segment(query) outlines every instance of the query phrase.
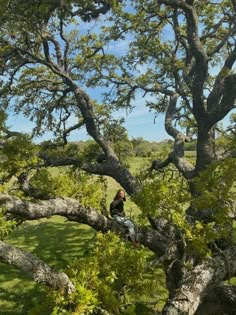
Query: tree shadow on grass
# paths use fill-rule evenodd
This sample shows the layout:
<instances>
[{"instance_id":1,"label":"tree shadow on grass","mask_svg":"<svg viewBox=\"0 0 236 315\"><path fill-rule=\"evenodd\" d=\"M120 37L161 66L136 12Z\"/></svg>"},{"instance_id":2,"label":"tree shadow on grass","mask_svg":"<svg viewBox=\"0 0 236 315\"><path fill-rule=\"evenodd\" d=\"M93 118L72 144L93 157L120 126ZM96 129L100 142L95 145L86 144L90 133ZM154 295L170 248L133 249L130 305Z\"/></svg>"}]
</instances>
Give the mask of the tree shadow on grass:
<instances>
[{"instance_id":1,"label":"tree shadow on grass","mask_svg":"<svg viewBox=\"0 0 236 315\"><path fill-rule=\"evenodd\" d=\"M18 315L29 314L29 313L33 306L41 303L45 303L45 298L47 294L46 289L42 287L38 284L34 283L31 284L30 279L26 275L20 274L17 277L17 284L14 277L10 284L6 285L0 281L0 315ZM7 282L9 282L10 278L15 276L15 270L9 268L8 278L9 278ZM44 315L49 315L51 312L51 308L45 309L46 313L45 311ZM0 268L3 266L0 264Z\"/></svg>"},{"instance_id":2,"label":"tree shadow on grass","mask_svg":"<svg viewBox=\"0 0 236 315\"><path fill-rule=\"evenodd\" d=\"M18 228L10 235L6 241L32 253L47 263L58 271L66 269L71 260L84 256L89 251L93 248L96 232L87 226L72 222L64 222L64 220L59 218L53 218L48 220L40 220L36 222L27 222ZM41 285L34 282L30 277L13 267L5 264L0 264L0 314L12 315L29 314L31 309L38 303L43 303L46 296L46 289ZM45 310L43 315L48 315Z\"/></svg>"},{"instance_id":3,"label":"tree shadow on grass","mask_svg":"<svg viewBox=\"0 0 236 315\"><path fill-rule=\"evenodd\" d=\"M9 242L21 248L29 251L49 264L57 268L65 268L65 263L69 262L74 257L82 256L93 247L96 232L92 229L84 225L72 222L65 222L56 218L56 220L42 220L35 224L27 223L12 233L9 239Z\"/></svg>"}]
</instances>

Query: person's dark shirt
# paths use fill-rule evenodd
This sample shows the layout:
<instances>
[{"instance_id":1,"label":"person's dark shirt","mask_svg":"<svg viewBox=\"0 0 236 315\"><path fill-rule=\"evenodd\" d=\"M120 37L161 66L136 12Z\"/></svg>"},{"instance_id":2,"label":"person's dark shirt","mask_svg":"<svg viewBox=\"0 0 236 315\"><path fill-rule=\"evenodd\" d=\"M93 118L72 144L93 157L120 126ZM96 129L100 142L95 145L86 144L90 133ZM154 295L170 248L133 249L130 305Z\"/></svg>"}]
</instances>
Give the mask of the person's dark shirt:
<instances>
[{"instance_id":1,"label":"person's dark shirt","mask_svg":"<svg viewBox=\"0 0 236 315\"><path fill-rule=\"evenodd\" d=\"M111 216L118 215L124 216L124 203L122 198L120 198L118 199L113 201L110 205L110 212Z\"/></svg>"}]
</instances>

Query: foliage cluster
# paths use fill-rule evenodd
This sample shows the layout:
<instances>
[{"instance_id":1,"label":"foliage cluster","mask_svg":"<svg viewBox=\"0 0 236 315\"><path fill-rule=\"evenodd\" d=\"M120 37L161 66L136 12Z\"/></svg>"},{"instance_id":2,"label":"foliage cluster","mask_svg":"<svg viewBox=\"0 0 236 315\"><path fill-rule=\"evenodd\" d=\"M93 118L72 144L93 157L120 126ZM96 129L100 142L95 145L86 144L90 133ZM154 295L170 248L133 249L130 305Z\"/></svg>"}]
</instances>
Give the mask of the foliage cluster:
<instances>
[{"instance_id":1,"label":"foliage cluster","mask_svg":"<svg viewBox=\"0 0 236 315\"><path fill-rule=\"evenodd\" d=\"M67 157L78 158L80 156L88 154L90 143L86 147L80 155L77 144L70 143L64 146L59 146L52 143L45 142L39 145L34 144L28 135L17 135L7 141L2 150L2 160L0 164L0 169L2 176L2 182L1 191L7 190L22 197L27 197L21 183L21 177L26 174L26 178L31 191L34 191L33 197L46 199L57 196L66 197L72 197L81 201L84 205L99 208L100 206L100 201L103 195L104 183L103 177L92 177L75 167L68 167L52 168L44 167L40 158L41 151L49 158L60 158Z\"/></svg>"},{"instance_id":2,"label":"foliage cluster","mask_svg":"<svg viewBox=\"0 0 236 315\"><path fill-rule=\"evenodd\" d=\"M16 222L13 220L6 220L5 214L6 210L7 209L1 208L0 209L0 240L3 241L6 236L10 234L16 225Z\"/></svg>"},{"instance_id":3,"label":"foliage cluster","mask_svg":"<svg viewBox=\"0 0 236 315\"><path fill-rule=\"evenodd\" d=\"M152 216L166 218L172 224L178 226L182 234L182 238L187 245L187 250L193 251L198 255L210 255L209 244L215 242L220 239L226 239L230 237L231 229L227 228L230 226L232 218L235 217L235 210L234 201L236 197L235 192L236 178L235 169L236 165L234 159L230 158L219 164L218 162L213 163L194 180L192 184L198 193L196 196L191 195L187 181L179 175L177 170L170 169L165 171L164 173L146 174L141 179L144 184L143 190L134 196L134 200L142 211L142 216ZM205 210L208 215L207 219L202 217L192 223L191 218L186 211L191 204L193 211Z\"/></svg>"},{"instance_id":4,"label":"foliage cluster","mask_svg":"<svg viewBox=\"0 0 236 315\"><path fill-rule=\"evenodd\" d=\"M52 314L55 315L64 313L77 315L94 314L121 314L127 315L142 314L149 314L148 302L151 302L156 307L161 305L163 301L163 289L159 288L156 283L155 277L148 277L147 275L150 271L155 274L160 283L164 281L158 269L150 266L147 260L147 254L144 249L136 250L131 248L129 244L120 241L119 237L110 232L104 235L102 234L97 234L97 241L94 249L85 257L76 259L70 263L68 271L70 278L76 285L76 292L68 296L58 293L53 295L55 305ZM148 297L149 301L147 299L147 292L149 292ZM137 311L142 309L144 311Z\"/></svg>"},{"instance_id":5,"label":"foliage cluster","mask_svg":"<svg viewBox=\"0 0 236 315\"><path fill-rule=\"evenodd\" d=\"M4 145L1 151L2 156L2 160L0 164L0 170L2 175L7 177L10 176L19 176L23 170L24 170L28 167L32 167L36 165L40 162L40 159L37 157L38 149L36 145L32 143L32 141L28 135L21 134L23 135L18 135L8 140Z\"/></svg>"},{"instance_id":6,"label":"foliage cluster","mask_svg":"<svg viewBox=\"0 0 236 315\"><path fill-rule=\"evenodd\" d=\"M102 198L104 186L104 181L102 177L97 177L93 178L89 175L83 172L79 172L73 168L64 168L57 170L52 169L50 170L44 168L36 171L32 177L30 183L35 190L42 196L52 196L69 197L74 198L78 200L85 206L94 207L98 209L100 208L100 202Z\"/></svg>"}]
</instances>

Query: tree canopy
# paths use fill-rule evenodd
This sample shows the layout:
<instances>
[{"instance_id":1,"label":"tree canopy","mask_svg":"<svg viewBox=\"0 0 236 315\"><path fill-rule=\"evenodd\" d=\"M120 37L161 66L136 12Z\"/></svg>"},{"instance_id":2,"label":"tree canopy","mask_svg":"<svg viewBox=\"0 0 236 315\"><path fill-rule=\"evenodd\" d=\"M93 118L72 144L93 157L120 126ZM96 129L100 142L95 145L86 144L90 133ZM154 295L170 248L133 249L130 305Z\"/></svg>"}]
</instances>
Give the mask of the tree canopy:
<instances>
[{"instance_id":1,"label":"tree canopy","mask_svg":"<svg viewBox=\"0 0 236 315\"><path fill-rule=\"evenodd\" d=\"M1 173L2 191L0 198L4 213L0 223L0 228L11 230L13 225L5 223L14 219L33 220L58 214L76 222L84 223L104 233L113 228L111 219L102 212L97 201L99 188L91 190L79 184L83 179L91 187L91 183L82 172L111 177L126 191L141 210L143 219L137 228L137 238L142 245L159 257L166 275L166 286L170 295L163 309L163 314L211 314L215 312L235 313L236 298L234 286L225 285L223 281L236 275L236 249L233 237L233 221L235 217L235 114L236 84L235 62L236 58L236 0L208 1L195 0L115 1L96 0L86 1L48 1L44 0L24 1L1 1L0 60L0 91L1 111L0 115ZM157 155L142 171L139 176L132 173L125 160L129 146L128 135L122 124L124 120L115 119L116 110L136 111L140 104L140 92L153 115L164 114L165 131L173 138L173 148ZM9 245L3 239L0 243L0 262L11 264L31 273L33 278L56 289L63 287L70 293L77 289L65 273L54 273L43 261ZM7 115L12 112L23 115L36 124L31 134L25 136L7 125ZM79 146L68 141L70 133L84 128L93 141L86 149L81 150ZM50 131L54 134L52 141L36 145L33 138ZM196 157L194 161L186 157L186 144L192 141L196 144ZM51 178L50 167L64 167L65 177ZM222 120L231 114L229 126L222 125ZM93 314L100 314L101 310L94 301ZM9 187L13 180L15 187L15 195ZM115 52L111 46L116 44L121 49ZM113 313L122 314L118 306ZM34 266L29 271L28 262Z\"/></svg>"}]
</instances>

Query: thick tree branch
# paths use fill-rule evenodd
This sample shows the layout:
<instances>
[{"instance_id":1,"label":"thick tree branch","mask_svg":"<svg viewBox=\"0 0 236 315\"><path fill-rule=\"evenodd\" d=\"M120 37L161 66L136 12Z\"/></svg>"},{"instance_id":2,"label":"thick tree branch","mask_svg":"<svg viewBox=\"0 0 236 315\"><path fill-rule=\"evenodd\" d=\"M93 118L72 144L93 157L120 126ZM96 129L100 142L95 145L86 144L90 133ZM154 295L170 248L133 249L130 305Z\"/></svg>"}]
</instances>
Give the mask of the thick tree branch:
<instances>
[{"instance_id":1,"label":"thick tree branch","mask_svg":"<svg viewBox=\"0 0 236 315\"><path fill-rule=\"evenodd\" d=\"M89 164L84 163L82 167L82 169L91 173L101 175L106 175L111 177L115 179L126 191L129 195L132 195L136 193L140 188L140 186L137 180L129 171L129 170L124 167L117 162L113 160L108 160L101 164L97 163Z\"/></svg>"},{"instance_id":2,"label":"thick tree branch","mask_svg":"<svg viewBox=\"0 0 236 315\"><path fill-rule=\"evenodd\" d=\"M218 121L222 119L229 111L233 109L235 105L236 93L236 87L235 89L236 82L236 78L235 74L229 74L236 60L236 44L234 49L225 61L224 65L218 74L211 92L208 97L207 102L207 106L208 114L212 124L214 124Z\"/></svg>"},{"instance_id":3,"label":"thick tree branch","mask_svg":"<svg viewBox=\"0 0 236 315\"><path fill-rule=\"evenodd\" d=\"M74 158L66 157L68 158L55 158L48 156L49 155L45 152L40 152L39 156L43 161L44 159L44 163L40 165L36 165L42 167L52 166L56 167L61 166L76 166L80 167L82 165L82 161L78 159Z\"/></svg>"},{"instance_id":4,"label":"thick tree branch","mask_svg":"<svg viewBox=\"0 0 236 315\"><path fill-rule=\"evenodd\" d=\"M173 18L173 22L174 28L173 28L175 33L176 41L181 43L181 44L185 51L186 55L186 65L189 65L191 61L191 57L190 48L188 43L185 37L181 35L180 28L178 18L178 10L179 9L175 8Z\"/></svg>"},{"instance_id":5,"label":"thick tree branch","mask_svg":"<svg viewBox=\"0 0 236 315\"><path fill-rule=\"evenodd\" d=\"M48 63L51 64L53 63L51 58L50 53L48 41L44 38L43 41L43 46L45 58Z\"/></svg>"},{"instance_id":6,"label":"thick tree branch","mask_svg":"<svg viewBox=\"0 0 236 315\"><path fill-rule=\"evenodd\" d=\"M222 98L219 105L220 111L220 113L218 113L217 118L220 120L224 118L230 111L236 107L236 102L235 104L236 98L236 74L234 74L227 76L224 80L224 89L223 93Z\"/></svg>"},{"instance_id":7,"label":"thick tree branch","mask_svg":"<svg viewBox=\"0 0 236 315\"><path fill-rule=\"evenodd\" d=\"M202 123L202 124L198 126L198 133L197 146L196 167L195 165L196 174L201 171L206 169L212 162L216 160L215 139L215 127L209 128L209 127L206 121L206 124Z\"/></svg>"},{"instance_id":8,"label":"thick tree branch","mask_svg":"<svg viewBox=\"0 0 236 315\"><path fill-rule=\"evenodd\" d=\"M205 260L194 268L194 269L186 273L182 279L172 298L168 300L164 309L163 314L168 315L178 315L183 314L194 315L207 293L209 289L214 287L221 282L229 277L229 271L231 276L236 275L236 246L232 246L232 247L226 250L220 255L215 256Z\"/></svg>"},{"instance_id":9,"label":"thick tree branch","mask_svg":"<svg viewBox=\"0 0 236 315\"><path fill-rule=\"evenodd\" d=\"M64 69L67 74L68 68L68 54L70 45L69 41L66 37L64 33L64 27L63 20L64 19L60 18L60 35L62 40L64 41L65 45L63 56Z\"/></svg>"},{"instance_id":10,"label":"thick tree branch","mask_svg":"<svg viewBox=\"0 0 236 315\"><path fill-rule=\"evenodd\" d=\"M62 67L63 65L63 58L60 44L59 43L53 36L47 36L47 38L46 36L47 40L51 41L54 45L56 53L57 61L58 66Z\"/></svg>"},{"instance_id":11,"label":"thick tree branch","mask_svg":"<svg viewBox=\"0 0 236 315\"><path fill-rule=\"evenodd\" d=\"M44 164L39 166L56 166L54 167L63 166L68 166L72 165L76 166L85 171L92 174L101 175L106 175L111 177L115 179L126 191L129 195L133 195L139 188L137 180L129 171L129 170L122 166L117 161L112 158L104 159L103 163L87 163L75 158L53 158L47 155L47 153L41 152L39 157L44 160Z\"/></svg>"},{"instance_id":12,"label":"thick tree branch","mask_svg":"<svg viewBox=\"0 0 236 315\"><path fill-rule=\"evenodd\" d=\"M188 138L174 127L173 125L173 121L175 116L176 111L176 107L178 96L173 94L170 98L169 105L166 113L165 122L165 128L168 134L174 138L175 139L174 150L171 154L166 162L168 162L172 161L179 170L183 175L185 178L190 179L194 174L194 169L195 169L193 165L185 159L184 154L184 142L189 140L188 139Z\"/></svg>"},{"instance_id":13,"label":"thick tree branch","mask_svg":"<svg viewBox=\"0 0 236 315\"><path fill-rule=\"evenodd\" d=\"M20 270L25 272L31 276L35 281L46 285L56 290L63 290L69 293L73 292L76 289L66 274L61 272L57 272L50 267L45 263L32 254L27 252L12 245L6 243L0 240L0 262L7 264L13 265Z\"/></svg>"},{"instance_id":14,"label":"thick tree branch","mask_svg":"<svg viewBox=\"0 0 236 315\"><path fill-rule=\"evenodd\" d=\"M64 217L71 221L86 224L98 231L104 231L112 228L112 220L99 213L96 209L86 208L77 200L69 198L57 198L35 202L23 201L19 198L4 194L0 194L0 205L6 209L7 214L18 216L27 220L34 220L42 218L48 218L54 215L59 215ZM164 254L169 241L169 237L164 235L160 232L147 228L138 228L137 233L137 238L139 242L151 250L160 257Z\"/></svg>"},{"instance_id":15,"label":"thick tree branch","mask_svg":"<svg viewBox=\"0 0 236 315\"><path fill-rule=\"evenodd\" d=\"M27 220L36 220L42 218L46 218L50 217L54 215L60 215L65 217L70 220L86 224L92 227L98 231L100 231L108 227L109 221L106 217L98 213L95 209L87 208L83 207L80 202L74 199L68 198L55 198L47 200L43 200L36 202L38 203L23 201L17 197L9 196L11 195L0 194L0 205L6 207L8 213L15 215L18 215Z\"/></svg>"},{"instance_id":16,"label":"thick tree branch","mask_svg":"<svg viewBox=\"0 0 236 315\"><path fill-rule=\"evenodd\" d=\"M208 74L208 57L204 49L199 37L198 32L198 18L197 13L194 7L189 8L183 8L186 14L187 22L187 33L188 41L192 55L195 57L195 65L194 69L195 71L193 79L192 87L193 105L193 112L197 121L201 120L205 112L203 100L203 94L204 84Z\"/></svg>"},{"instance_id":17,"label":"thick tree branch","mask_svg":"<svg viewBox=\"0 0 236 315\"><path fill-rule=\"evenodd\" d=\"M149 170L159 170L166 167L170 164L173 163L172 155L170 153L169 155L164 161L160 160L154 160L152 163L151 169Z\"/></svg>"},{"instance_id":18,"label":"thick tree branch","mask_svg":"<svg viewBox=\"0 0 236 315\"><path fill-rule=\"evenodd\" d=\"M184 12L186 16L187 32L187 38L191 54L195 59L193 70L192 81L192 86L191 90L193 98L193 112L196 119L198 121L202 120L203 117L205 117L205 111L203 98L203 94L204 84L208 74L208 57L206 52L201 42L198 32L198 16L195 8L193 5L193 1L185 2L187 1L159 0L158 3L168 5L174 8L181 8Z\"/></svg>"}]
</instances>

